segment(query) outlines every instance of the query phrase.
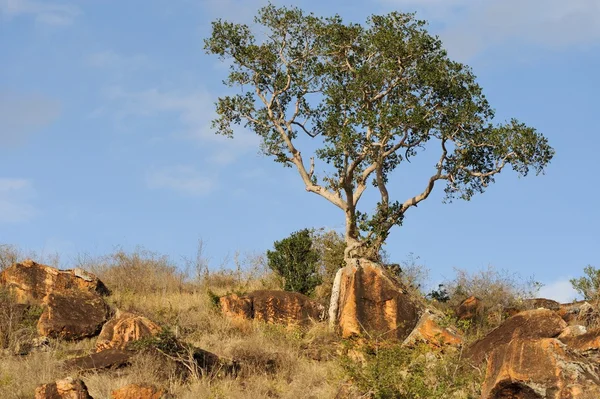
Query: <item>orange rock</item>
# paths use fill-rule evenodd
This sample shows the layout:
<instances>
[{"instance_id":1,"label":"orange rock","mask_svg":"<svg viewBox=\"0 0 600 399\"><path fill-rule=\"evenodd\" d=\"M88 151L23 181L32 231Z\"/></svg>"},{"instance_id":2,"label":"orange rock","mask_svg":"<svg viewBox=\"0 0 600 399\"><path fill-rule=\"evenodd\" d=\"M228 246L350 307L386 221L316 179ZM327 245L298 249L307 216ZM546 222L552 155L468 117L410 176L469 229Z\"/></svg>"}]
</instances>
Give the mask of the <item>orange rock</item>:
<instances>
[{"instance_id":1,"label":"orange rock","mask_svg":"<svg viewBox=\"0 0 600 399\"><path fill-rule=\"evenodd\" d=\"M600 351L600 329L595 329L588 332L583 333L583 334L567 336L560 336L559 339L571 349L581 352L585 352L592 351L596 352Z\"/></svg>"},{"instance_id":2,"label":"orange rock","mask_svg":"<svg viewBox=\"0 0 600 399\"><path fill-rule=\"evenodd\" d=\"M459 320L475 320L483 316L484 306L482 301L478 298L474 296L465 299L461 303L457 308L455 312L456 315Z\"/></svg>"},{"instance_id":3,"label":"orange rock","mask_svg":"<svg viewBox=\"0 0 600 399\"><path fill-rule=\"evenodd\" d=\"M498 327L479 340L474 342L465 352L465 358L470 359L473 363L478 364L484 361L486 357L498 346L508 343L515 338L526 339L553 338L557 336L568 326L556 312L546 309L536 309L521 312L511 317L505 321Z\"/></svg>"},{"instance_id":4,"label":"orange rock","mask_svg":"<svg viewBox=\"0 0 600 399\"><path fill-rule=\"evenodd\" d=\"M147 337L155 335L161 331L160 326L145 317L125 312L118 315L114 318L110 320L103 326L97 341L96 348L97 352L110 348L125 349L128 343L134 341Z\"/></svg>"},{"instance_id":5,"label":"orange rock","mask_svg":"<svg viewBox=\"0 0 600 399\"><path fill-rule=\"evenodd\" d=\"M340 328L343 337L360 336L366 332L372 336L403 340L407 338L419 321L422 308L408 293L401 283L393 277L377 264L366 260L360 260L358 266L347 266L341 270L339 305L335 324Z\"/></svg>"},{"instance_id":6,"label":"orange rock","mask_svg":"<svg viewBox=\"0 0 600 399\"><path fill-rule=\"evenodd\" d=\"M497 347L491 354L486 371L486 378L482 387L482 399L596 399L600 397L600 379L597 372L597 366L581 357L569 352L565 346L559 340L550 338L533 340L516 338L508 343Z\"/></svg>"},{"instance_id":7,"label":"orange rock","mask_svg":"<svg viewBox=\"0 0 600 399\"><path fill-rule=\"evenodd\" d=\"M113 399L164 399L168 397L168 396L164 389L160 389L154 386L150 385L145 385L131 384L114 391L113 391L111 395Z\"/></svg>"},{"instance_id":8,"label":"orange rock","mask_svg":"<svg viewBox=\"0 0 600 399\"><path fill-rule=\"evenodd\" d=\"M426 311L421 317L419 321L409 336L404 340L403 345L411 346L419 342L427 343L429 345L435 348L440 348L447 345L456 346L461 345L463 340L458 331L450 327L441 327L439 322L441 316L430 311Z\"/></svg>"},{"instance_id":9,"label":"orange rock","mask_svg":"<svg viewBox=\"0 0 600 399\"><path fill-rule=\"evenodd\" d=\"M94 275L81 269L65 270L61 270L45 265L39 264L31 260L26 260L22 262L14 264L0 273L0 285L6 286L15 294L16 300L20 303L41 304L45 296L52 292L57 292L59 293L72 290L80 290L95 293L101 295L107 295L109 292L105 285Z\"/></svg>"},{"instance_id":10,"label":"orange rock","mask_svg":"<svg viewBox=\"0 0 600 399\"><path fill-rule=\"evenodd\" d=\"M581 301L577 302L569 303L565 304L561 304L558 312L561 317L569 324L578 324L586 326L590 324L594 312L594 308L589 302L585 301Z\"/></svg>"},{"instance_id":11,"label":"orange rock","mask_svg":"<svg viewBox=\"0 0 600 399\"><path fill-rule=\"evenodd\" d=\"M44 302L46 305L40 318L37 324L37 328L40 335L45 337L60 338L70 340L74 340L94 336L99 332L109 315L109 308L102 297L94 293L83 291L72 290L68 291L50 293L45 297Z\"/></svg>"},{"instance_id":12,"label":"orange rock","mask_svg":"<svg viewBox=\"0 0 600 399\"><path fill-rule=\"evenodd\" d=\"M92 399L85 384L82 380L69 377L52 383L39 386L35 391L35 399Z\"/></svg>"},{"instance_id":13,"label":"orange rock","mask_svg":"<svg viewBox=\"0 0 600 399\"><path fill-rule=\"evenodd\" d=\"M322 305L299 293L282 291L258 290L241 297L233 294L220 298L220 302L222 311L225 315L263 321L269 323L275 323L287 325L307 324L313 321L322 321L326 312Z\"/></svg>"}]
</instances>

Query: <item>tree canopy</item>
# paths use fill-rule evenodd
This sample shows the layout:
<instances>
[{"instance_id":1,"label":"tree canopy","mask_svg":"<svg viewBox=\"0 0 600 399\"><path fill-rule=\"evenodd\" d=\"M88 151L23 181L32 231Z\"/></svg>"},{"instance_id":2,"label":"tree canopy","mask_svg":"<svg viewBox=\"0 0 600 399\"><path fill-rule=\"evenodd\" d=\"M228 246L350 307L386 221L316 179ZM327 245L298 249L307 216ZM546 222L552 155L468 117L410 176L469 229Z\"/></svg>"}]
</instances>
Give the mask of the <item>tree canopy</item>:
<instances>
[{"instance_id":1,"label":"tree canopy","mask_svg":"<svg viewBox=\"0 0 600 399\"><path fill-rule=\"evenodd\" d=\"M239 93L219 98L216 105L218 117L212 124L220 135L233 136L233 125L242 125L256 132L262 139L262 150L277 162L296 168L308 191L321 195L343 211L346 218L346 257L376 257L391 228L402 223L405 213L429 196L436 185L444 185L446 201L455 198L468 200L477 193L482 193L507 165L519 174L541 173L554 154L545 137L532 128L514 119L504 123L493 123L494 113L470 68L449 58L439 39L426 31L426 23L415 18L414 14L393 13L369 17L364 25L344 22L340 16L319 17L300 9L269 5L259 10L255 20L257 28L221 20L213 21L211 35L205 42L205 49L231 64L225 85L242 89ZM389 197L390 173L425 149L438 152L430 176L423 184L423 190L398 200ZM377 208L369 212L359 210L358 204L369 184L379 192ZM318 149L306 160L297 146L301 134L318 141Z\"/></svg>"}]
</instances>

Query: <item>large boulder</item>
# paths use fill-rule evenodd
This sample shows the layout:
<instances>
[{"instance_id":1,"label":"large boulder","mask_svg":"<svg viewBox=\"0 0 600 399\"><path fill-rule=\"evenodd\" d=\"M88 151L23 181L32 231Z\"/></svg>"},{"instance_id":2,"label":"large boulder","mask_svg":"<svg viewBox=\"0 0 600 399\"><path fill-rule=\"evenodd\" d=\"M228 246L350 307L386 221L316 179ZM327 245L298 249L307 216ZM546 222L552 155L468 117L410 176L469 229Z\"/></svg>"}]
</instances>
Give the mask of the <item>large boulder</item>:
<instances>
[{"instance_id":1,"label":"large boulder","mask_svg":"<svg viewBox=\"0 0 600 399\"><path fill-rule=\"evenodd\" d=\"M116 390L111 393L111 397L114 399L165 399L170 397L164 389L161 389L149 384L130 384L126 386Z\"/></svg>"},{"instance_id":2,"label":"large boulder","mask_svg":"<svg viewBox=\"0 0 600 399\"><path fill-rule=\"evenodd\" d=\"M47 295L44 300L45 307L37 325L38 332L41 336L71 340L75 340L84 338L94 336L101 330L102 326L108 318L110 310L102 297L95 293L75 290L59 292L54 292Z\"/></svg>"},{"instance_id":3,"label":"large boulder","mask_svg":"<svg viewBox=\"0 0 600 399\"><path fill-rule=\"evenodd\" d=\"M504 345L500 345L491 352L486 372L486 376L482 389L482 399L596 399L600 397L600 382L597 365L570 351L559 340L550 338L540 339L531 339L517 338Z\"/></svg>"},{"instance_id":4,"label":"large boulder","mask_svg":"<svg viewBox=\"0 0 600 399\"><path fill-rule=\"evenodd\" d=\"M262 290L258 290L241 297L233 294L220 298L220 303L223 314L230 317L239 317L258 320L270 323L275 323L287 325L304 325L313 321L320 321L324 320L325 314L325 310L324 306L299 293L282 291Z\"/></svg>"},{"instance_id":5,"label":"large boulder","mask_svg":"<svg viewBox=\"0 0 600 399\"><path fill-rule=\"evenodd\" d=\"M35 391L35 399L92 399L85 384L82 380L69 377L67 378L39 386Z\"/></svg>"},{"instance_id":6,"label":"large boulder","mask_svg":"<svg viewBox=\"0 0 600 399\"><path fill-rule=\"evenodd\" d=\"M500 326L493 330L484 337L474 342L465 352L465 357L476 364L482 363L492 351L499 346L506 344L517 338L522 339L530 339L553 338L558 336L567 326L565 322L556 312L546 309L535 309L521 312L507 319Z\"/></svg>"},{"instance_id":7,"label":"large boulder","mask_svg":"<svg viewBox=\"0 0 600 399\"><path fill-rule=\"evenodd\" d=\"M568 324L573 325L577 324L580 325L589 326L594 320L594 316L596 312L593 305L586 301L577 301L579 302L574 302L560 305L558 312L561 316Z\"/></svg>"},{"instance_id":8,"label":"large boulder","mask_svg":"<svg viewBox=\"0 0 600 399\"><path fill-rule=\"evenodd\" d=\"M335 308L330 309L331 323L338 327L343 337L360 336L367 334L374 337L403 340L407 338L419 321L424 308L413 298L401 283L376 263L360 259L355 266L346 266L338 272L334 286L334 298L339 295L338 300L333 300Z\"/></svg>"},{"instance_id":9,"label":"large boulder","mask_svg":"<svg viewBox=\"0 0 600 399\"><path fill-rule=\"evenodd\" d=\"M94 275L81 269L65 270L61 270L45 265L39 264L31 260L26 260L22 262L14 264L0 273L0 284L8 287L15 296L19 303L41 304L46 296L52 292L61 292L75 290L85 291L101 295L108 295L109 291L105 285Z\"/></svg>"},{"instance_id":10,"label":"large boulder","mask_svg":"<svg viewBox=\"0 0 600 399\"><path fill-rule=\"evenodd\" d=\"M104 325L97 340L96 348L97 352L110 348L125 349L129 343L138 340L155 335L161 331L161 327L147 318L142 316L137 315L130 313L124 312L118 314Z\"/></svg>"},{"instance_id":11,"label":"large boulder","mask_svg":"<svg viewBox=\"0 0 600 399\"><path fill-rule=\"evenodd\" d=\"M577 335L570 335L562 334L557 338L571 349L597 362L600 362L600 329L594 329Z\"/></svg>"},{"instance_id":12,"label":"large boulder","mask_svg":"<svg viewBox=\"0 0 600 399\"><path fill-rule=\"evenodd\" d=\"M463 320L474 321L483 317L484 309L484 305L482 301L478 298L474 296L471 296L462 301L455 311L456 316L459 320Z\"/></svg>"},{"instance_id":13,"label":"large boulder","mask_svg":"<svg viewBox=\"0 0 600 399\"><path fill-rule=\"evenodd\" d=\"M68 370L84 371L110 369L116 369L128 365L135 354L133 351L117 349L108 349L101 352L66 360L63 363L63 367Z\"/></svg>"}]
</instances>

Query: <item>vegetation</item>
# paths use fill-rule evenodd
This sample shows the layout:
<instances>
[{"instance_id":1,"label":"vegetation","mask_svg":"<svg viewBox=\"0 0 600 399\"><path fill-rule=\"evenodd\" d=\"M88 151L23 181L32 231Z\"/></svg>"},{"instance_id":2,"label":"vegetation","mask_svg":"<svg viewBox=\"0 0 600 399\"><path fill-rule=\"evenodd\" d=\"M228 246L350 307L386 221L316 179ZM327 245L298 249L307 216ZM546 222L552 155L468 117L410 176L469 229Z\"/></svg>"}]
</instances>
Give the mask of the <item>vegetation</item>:
<instances>
[{"instance_id":1,"label":"vegetation","mask_svg":"<svg viewBox=\"0 0 600 399\"><path fill-rule=\"evenodd\" d=\"M600 300L600 269L596 268L591 265L589 265L584 268L584 276L579 278L574 278L570 280L570 282L575 290L586 300Z\"/></svg>"},{"instance_id":2,"label":"vegetation","mask_svg":"<svg viewBox=\"0 0 600 399\"><path fill-rule=\"evenodd\" d=\"M494 113L473 73L467 66L449 59L440 40L427 32L425 22L416 19L412 14L392 13L368 18L365 25L344 22L340 16L325 18L306 13L299 9L268 5L260 10L255 20L258 29L254 32L250 26L219 20L212 23L212 34L205 42L205 50L230 64L230 71L224 83L239 90L239 94L218 98L216 110L219 116L212 124L219 134L233 136L233 125L245 125L260 136L264 153L283 165L296 168L308 192L319 194L340 209L345 215L345 258L363 257L378 261L380 250L393 226L401 224L407 211L429 197L435 186L443 184L447 201L457 198L468 200L477 193L482 193L507 165L520 175L527 175L530 170L541 173L555 154L545 138L534 129L514 119L502 124L493 124ZM424 183L424 190L399 201L389 197L388 188L390 174L426 148L438 154L431 166L432 174ZM371 183L379 193L379 200L373 212L359 209L359 201ZM308 161L300 147L306 139L314 141L310 146L317 149Z\"/></svg>"},{"instance_id":3,"label":"vegetation","mask_svg":"<svg viewBox=\"0 0 600 399\"><path fill-rule=\"evenodd\" d=\"M305 295L311 295L315 289L322 281L318 272L317 263L319 259L319 254L313 247L313 243L310 231L307 228L293 233L289 237L274 243L274 251L267 251L268 266L272 270L279 274L284 279L284 290L298 292Z\"/></svg>"}]
</instances>

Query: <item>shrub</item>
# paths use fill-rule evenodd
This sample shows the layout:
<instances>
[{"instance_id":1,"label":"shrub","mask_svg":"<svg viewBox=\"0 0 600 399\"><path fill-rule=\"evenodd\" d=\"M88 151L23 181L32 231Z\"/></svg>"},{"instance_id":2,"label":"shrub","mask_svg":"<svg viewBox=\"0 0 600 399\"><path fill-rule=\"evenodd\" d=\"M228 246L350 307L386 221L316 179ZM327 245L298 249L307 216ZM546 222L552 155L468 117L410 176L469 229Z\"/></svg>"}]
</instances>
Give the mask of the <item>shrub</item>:
<instances>
[{"instance_id":1,"label":"shrub","mask_svg":"<svg viewBox=\"0 0 600 399\"><path fill-rule=\"evenodd\" d=\"M316 286L321 283L321 278L317 269L317 264L319 257L317 252L313 247L310 230L305 229L292 233L289 237L274 243L275 251L267 251L268 266L284 278L284 290L289 291L293 291L308 295L312 294Z\"/></svg>"},{"instance_id":2,"label":"shrub","mask_svg":"<svg viewBox=\"0 0 600 399\"><path fill-rule=\"evenodd\" d=\"M589 265L584 268L585 277L575 278L571 279L570 282L574 289L586 300L596 300L600 299L600 269L594 267Z\"/></svg>"}]
</instances>

